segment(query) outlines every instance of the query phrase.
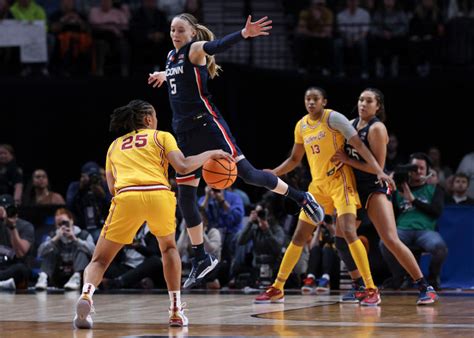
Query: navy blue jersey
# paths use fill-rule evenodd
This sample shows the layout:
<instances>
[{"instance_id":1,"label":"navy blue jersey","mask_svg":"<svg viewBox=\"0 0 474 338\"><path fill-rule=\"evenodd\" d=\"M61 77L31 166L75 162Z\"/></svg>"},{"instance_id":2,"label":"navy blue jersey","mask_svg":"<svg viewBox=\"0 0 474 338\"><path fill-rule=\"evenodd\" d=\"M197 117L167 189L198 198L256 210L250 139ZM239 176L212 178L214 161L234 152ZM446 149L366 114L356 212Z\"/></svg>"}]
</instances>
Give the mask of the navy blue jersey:
<instances>
[{"instance_id":1,"label":"navy blue jersey","mask_svg":"<svg viewBox=\"0 0 474 338\"><path fill-rule=\"evenodd\" d=\"M373 174L353 168L354 174L356 179L357 187L362 206L366 208L366 204L372 193L379 192L388 195L390 194L390 189L385 184L382 186L377 182L378 180L377 175ZM370 127L375 123L380 121L377 117L373 117L364 128L358 130L358 135L367 148L371 150L368 138ZM365 161L352 146L346 143L346 152L350 157L363 162ZM359 121L359 116L353 122L354 127L357 131L357 125ZM359 214L358 217L360 219Z\"/></svg>"},{"instance_id":2,"label":"navy blue jersey","mask_svg":"<svg viewBox=\"0 0 474 338\"><path fill-rule=\"evenodd\" d=\"M207 83L209 74L206 66L193 65L189 59L189 51L192 41L176 51L174 48L168 55L165 69L170 103L173 113L172 126L175 133L180 133L198 127L203 114L210 114L216 118L221 117L216 108L210 101L210 95L207 89Z\"/></svg>"}]
</instances>

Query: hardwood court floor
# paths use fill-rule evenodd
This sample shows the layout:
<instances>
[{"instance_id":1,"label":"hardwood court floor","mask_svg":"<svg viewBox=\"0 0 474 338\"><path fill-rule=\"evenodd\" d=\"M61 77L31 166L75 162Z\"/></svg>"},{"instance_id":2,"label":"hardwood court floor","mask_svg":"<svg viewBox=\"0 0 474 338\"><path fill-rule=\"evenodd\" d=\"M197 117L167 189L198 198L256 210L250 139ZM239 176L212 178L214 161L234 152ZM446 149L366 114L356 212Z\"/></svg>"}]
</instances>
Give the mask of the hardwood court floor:
<instances>
[{"instance_id":1,"label":"hardwood court floor","mask_svg":"<svg viewBox=\"0 0 474 338\"><path fill-rule=\"evenodd\" d=\"M318 296L286 295L286 304L253 305L254 294L233 293L229 294L218 293L210 294L183 294L183 301L187 302L190 327L185 329L168 329L167 321L168 294L94 294L94 304L97 312L94 316L94 330L72 330L71 323L74 305L79 293L71 292L56 294L43 292L39 293L18 294L1 292L0 297L0 337L82 337L86 338L136 336L160 337L213 336L265 336L374 337L474 337L474 294L442 294L439 303L434 306L415 306L416 296L413 294L384 294L382 306L373 308L367 308L356 305L338 304L338 295Z\"/></svg>"}]
</instances>

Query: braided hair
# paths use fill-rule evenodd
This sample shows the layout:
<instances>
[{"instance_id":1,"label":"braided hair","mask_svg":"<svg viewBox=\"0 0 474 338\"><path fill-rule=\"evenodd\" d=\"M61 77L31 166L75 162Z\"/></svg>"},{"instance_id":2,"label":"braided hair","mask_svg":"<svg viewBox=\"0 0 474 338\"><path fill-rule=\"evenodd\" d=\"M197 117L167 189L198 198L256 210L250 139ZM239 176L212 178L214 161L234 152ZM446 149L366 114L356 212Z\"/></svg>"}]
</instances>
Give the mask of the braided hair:
<instances>
[{"instance_id":1,"label":"braided hair","mask_svg":"<svg viewBox=\"0 0 474 338\"><path fill-rule=\"evenodd\" d=\"M109 128L110 132L123 132L127 133L133 131L137 131L142 128L146 127L143 121L144 116L153 114L154 109L152 105L146 101L140 100L131 100L127 105L114 109L113 113L111 114L111 118Z\"/></svg>"}]
</instances>

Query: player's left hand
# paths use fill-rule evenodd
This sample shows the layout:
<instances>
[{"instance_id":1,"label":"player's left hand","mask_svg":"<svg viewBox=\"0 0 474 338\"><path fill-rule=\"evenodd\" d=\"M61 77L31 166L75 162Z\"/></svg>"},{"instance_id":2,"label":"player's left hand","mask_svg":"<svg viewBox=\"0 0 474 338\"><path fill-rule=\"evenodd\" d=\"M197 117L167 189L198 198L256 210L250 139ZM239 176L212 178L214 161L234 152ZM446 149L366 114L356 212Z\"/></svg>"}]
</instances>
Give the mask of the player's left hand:
<instances>
[{"instance_id":1,"label":"player's left hand","mask_svg":"<svg viewBox=\"0 0 474 338\"><path fill-rule=\"evenodd\" d=\"M349 157L345 151L341 149L338 149L334 155L332 156L331 161L335 163L342 162L342 163L346 163L349 161Z\"/></svg>"},{"instance_id":2,"label":"player's left hand","mask_svg":"<svg viewBox=\"0 0 474 338\"><path fill-rule=\"evenodd\" d=\"M396 185L392 177L383 172L378 174L377 175L378 181L381 186L382 186L385 184L389 186L392 191L393 191L397 190Z\"/></svg>"},{"instance_id":3,"label":"player's left hand","mask_svg":"<svg viewBox=\"0 0 474 338\"><path fill-rule=\"evenodd\" d=\"M271 34L268 31L272 29L272 20L268 20L268 17L266 16L260 19L255 22L251 22L251 15L249 15L246 22L244 29L242 31L242 35L244 38L255 37L262 35L267 35Z\"/></svg>"}]
</instances>

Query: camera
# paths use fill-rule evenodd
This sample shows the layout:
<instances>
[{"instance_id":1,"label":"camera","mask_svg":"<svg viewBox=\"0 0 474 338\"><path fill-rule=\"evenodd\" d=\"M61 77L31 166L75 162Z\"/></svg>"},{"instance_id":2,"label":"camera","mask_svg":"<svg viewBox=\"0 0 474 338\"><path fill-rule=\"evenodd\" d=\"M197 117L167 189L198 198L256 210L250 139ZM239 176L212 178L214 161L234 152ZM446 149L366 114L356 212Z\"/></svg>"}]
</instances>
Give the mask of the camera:
<instances>
[{"instance_id":1,"label":"camera","mask_svg":"<svg viewBox=\"0 0 474 338\"><path fill-rule=\"evenodd\" d=\"M9 195L0 195L0 206L4 207L6 211L7 217L10 218L18 215L18 210L13 199L14 198Z\"/></svg>"},{"instance_id":2,"label":"camera","mask_svg":"<svg viewBox=\"0 0 474 338\"><path fill-rule=\"evenodd\" d=\"M64 220L58 223L60 224L57 225L62 226L68 227L70 226L70 222L66 220Z\"/></svg>"},{"instance_id":3,"label":"camera","mask_svg":"<svg viewBox=\"0 0 474 338\"><path fill-rule=\"evenodd\" d=\"M396 166L394 170L393 180L394 180L397 186L398 187L402 185L403 183L408 182L410 172L417 172L418 168L418 166L414 164L401 164Z\"/></svg>"},{"instance_id":4,"label":"camera","mask_svg":"<svg viewBox=\"0 0 474 338\"><path fill-rule=\"evenodd\" d=\"M267 209L261 209L257 211L257 217L262 220L267 220L268 214Z\"/></svg>"},{"instance_id":5,"label":"camera","mask_svg":"<svg viewBox=\"0 0 474 338\"><path fill-rule=\"evenodd\" d=\"M101 177L99 173L91 173L87 176L89 176L90 184L96 185L94 184L100 184L101 180Z\"/></svg>"}]
</instances>

